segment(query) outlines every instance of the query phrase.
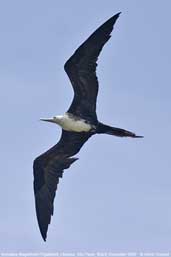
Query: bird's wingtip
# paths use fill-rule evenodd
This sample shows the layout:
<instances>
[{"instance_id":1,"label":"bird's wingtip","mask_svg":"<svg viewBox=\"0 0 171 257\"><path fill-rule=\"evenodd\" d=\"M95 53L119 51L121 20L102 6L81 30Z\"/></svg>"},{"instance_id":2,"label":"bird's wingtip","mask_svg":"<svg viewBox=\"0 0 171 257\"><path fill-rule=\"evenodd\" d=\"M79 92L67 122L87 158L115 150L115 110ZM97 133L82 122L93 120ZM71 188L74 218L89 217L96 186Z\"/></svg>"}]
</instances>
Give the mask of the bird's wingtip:
<instances>
[{"instance_id":1,"label":"bird's wingtip","mask_svg":"<svg viewBox=\"0 0 171 257\"><path fill-rule=\"evenodd\" d=\"M46 242L47 236L45 233L41 233L42 237L44 242Z\"/></svg>"},{"instance_id":2,"label":"bird's wingtip","mask_svg":"<svg viewBox=\"0 0 171 257\"><path fill-rule=\"evenodd\" d=\"M121 13L122 12L118 12L118 13L112 16L109 20L112 20L115 24L115 22L119 17Z\"/></svg>"},{"instance_id":3,"label":"bird's wingtip","mask_svg":"<svg viewBox=\"0 0 171 257\"><path fill-rule=\"evenodd\" d=\"M113 16L113 17L117 17L118 18L122 12L118 12L118 13Z\"/></svg>"}]
</instances>

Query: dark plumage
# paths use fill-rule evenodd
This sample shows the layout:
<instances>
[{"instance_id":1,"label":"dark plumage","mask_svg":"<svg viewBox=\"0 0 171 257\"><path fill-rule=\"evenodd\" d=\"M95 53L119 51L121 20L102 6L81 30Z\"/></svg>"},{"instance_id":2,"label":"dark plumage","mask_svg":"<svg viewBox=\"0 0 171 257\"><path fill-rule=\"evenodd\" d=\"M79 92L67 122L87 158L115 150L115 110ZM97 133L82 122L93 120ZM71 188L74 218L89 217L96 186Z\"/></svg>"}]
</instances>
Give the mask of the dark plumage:
<instances>
[{"instance_id":1,"label":"dark plumage","mask_svg":"<svg viewBox=\"0 0 171 257\"><path fill-rule=\"evenodd\" d=\"M111 36L110 34L116 21L120 14L120 12L112 17L102 25L82 44L75 52L65 64L64 68L69 77L74 90L74 98L70 107L68 111L78 116L86 119L92 122L97 121L96 108L96 103L98 91L98 80L96 74L97 60L100 53L104 45L109 39Z\"/></svg>"},{"instance_id":2,"label":"dark plumage","mask_svg":"<svg viewBox=\"0 0 171 257\"><path fill-rule=\"evenodd\" d=\"M111 127L98 121L96 113L96 103L98 91L98 82L96 74L97 59L105 43L109 40L112 29L120 13L118 13L112 17L96 30L75 52L65 64L64 68L70 79L74 92L74 98L65 118L65 127L60 119L56 120L55 117L52 119L44 119L42 120L58 123L63 128L61 137L59 142L49 150L38 157L34 161L33 170L34 168L34 188L36 211L39 226L41 234L44 240L46 240L48 226L51 220L51 215L53 215L53 205L56 191L59 180L62 176L64 169L69 168L71 164L77 160L77 158L73 157L81 148L86 141L93 135L103 133L123 137L138 137L133 133L123 129ZM71 124L71 121L78 126L89 125L90 128L84 127L84 131L76 131ZM79 120L82 122L81 125L77 125Z\"/></svg>"},{"instance_id":3,"label":"dark plumage","mask_svg":"<svg viewBox=\"0 0 171 257\"><path fill-rule=\"evenodd\" d=\"M39 226L41 234L44 240L46 239L47 230L50 223L51 217L53 214L53 204L57 187L59 180L62 176L64 169L70 168L68 167L79 158L69 158L76 154L80 149L84 143L88 140L92 133L76 133L63 130L60 141L53 147L46 152L35 159L33 167L34 171L34 188L36 208L36 212Z\"/></svg>"}]
</instances>

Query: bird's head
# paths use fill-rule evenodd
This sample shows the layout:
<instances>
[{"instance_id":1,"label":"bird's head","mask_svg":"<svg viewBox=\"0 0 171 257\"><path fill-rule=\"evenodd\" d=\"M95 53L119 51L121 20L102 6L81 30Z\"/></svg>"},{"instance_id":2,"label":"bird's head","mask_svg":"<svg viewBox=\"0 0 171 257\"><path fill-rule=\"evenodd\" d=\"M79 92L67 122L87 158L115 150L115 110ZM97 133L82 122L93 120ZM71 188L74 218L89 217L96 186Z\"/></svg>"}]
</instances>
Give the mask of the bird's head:
<instances>
[{"instance_id":1,"label":"bird's head","mask_svg":"<svg viewBox=\"0 0 171 257\"><path fill-rule=\"evenodd\" d=\"M62 116L55 116L51 118L40 118L41 121L44 121L58 124L59 125L60 125L62 120Z\"/></svg>"}]
</instances>

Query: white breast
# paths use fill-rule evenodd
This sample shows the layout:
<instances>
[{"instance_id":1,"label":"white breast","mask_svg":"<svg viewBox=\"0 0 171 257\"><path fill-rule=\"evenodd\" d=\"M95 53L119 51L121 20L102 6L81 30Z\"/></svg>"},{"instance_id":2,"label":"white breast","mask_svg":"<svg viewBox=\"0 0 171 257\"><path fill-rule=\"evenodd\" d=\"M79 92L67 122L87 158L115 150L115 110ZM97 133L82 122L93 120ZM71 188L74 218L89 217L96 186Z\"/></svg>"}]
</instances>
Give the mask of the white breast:
<instances>
[{"instance_id":1,"label":"white breast","mask_svg":"<svg viewBox=\"0 0 171 257\"><path fill-rule=\"evenodd\" d=\"M90 131L91 127L92 128L90 124L86 123L85 120L82 119L76 120L75 119L71 117L66 113L66 114L63 115L65 116L62 116L60 123L61 126L64 130L78 132L86 132Z\"/></svg>"}]
</instances>

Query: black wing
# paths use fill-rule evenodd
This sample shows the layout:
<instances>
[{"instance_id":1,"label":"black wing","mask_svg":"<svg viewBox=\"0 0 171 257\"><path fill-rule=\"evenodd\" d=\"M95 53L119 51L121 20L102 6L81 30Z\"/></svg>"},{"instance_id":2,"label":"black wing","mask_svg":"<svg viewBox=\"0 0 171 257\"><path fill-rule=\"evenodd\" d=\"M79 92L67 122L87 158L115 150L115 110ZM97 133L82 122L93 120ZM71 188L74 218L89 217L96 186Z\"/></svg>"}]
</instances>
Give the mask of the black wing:
<instances>
[{"instance_id":1,"label":"black wing","mask_svg":"<svg viewBox=\"0 0 171 257\"><path fill-rule=\"evenodd\" d=\"M89 133L79 133L64 131L63 129L61 138L59 142L53 147L43 154L38 157L34 160L33 168L34 172L34 188L35 200L36 212L39 226L41 234L44 240L46 240L47 232L51 219L51 215L53 215L53 204L57 187L58 182L63 173L64 169L69 168L72 163L78 159L76 158L69 158L76 154L80 150L83 145L89 138L93 134Z\"/></svg>"},{"instance_id":2,"label":"black wing","mask_svg":"<svg viewBox=\"0 0 171 257\"><path fill-rule=\"evenodd\" d=\"M91 121L97 121L96 110L96 102L98 91L98 82L96 74L97 59L104 45L109 39L111 37L110 34L116 21L120 14L120 12L112 17L103 24L80 46L65 64L64 67L66 72L69 77L73 87L74 91L74 98L68 112Z\"/></svg>"}]
</instances>

